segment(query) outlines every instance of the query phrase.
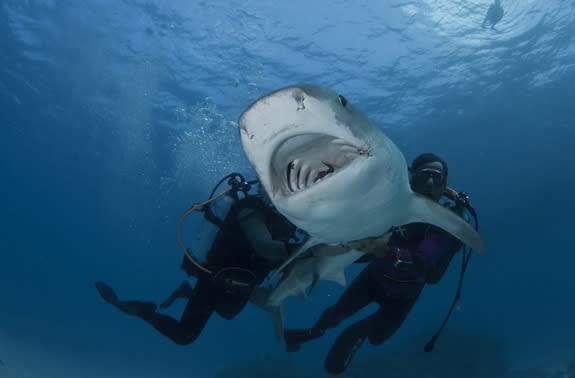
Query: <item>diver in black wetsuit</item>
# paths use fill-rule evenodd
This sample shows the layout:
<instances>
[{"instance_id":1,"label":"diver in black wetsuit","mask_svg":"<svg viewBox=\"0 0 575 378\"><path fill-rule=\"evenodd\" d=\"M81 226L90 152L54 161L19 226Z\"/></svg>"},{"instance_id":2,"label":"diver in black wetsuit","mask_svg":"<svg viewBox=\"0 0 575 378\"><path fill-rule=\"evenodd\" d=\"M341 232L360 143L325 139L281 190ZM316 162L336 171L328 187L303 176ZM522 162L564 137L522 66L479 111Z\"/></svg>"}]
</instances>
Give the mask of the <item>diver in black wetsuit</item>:
<instances>
[{"instance_id":1,"label":"diver in black wetsuit","mask_svg":"<svg viewBox=\"0 0 575 378\"><path fill-rule=\"evenodd\" d=\"M437 227L422 223L414 223L397 228L383 247L380 244L377 248L386 248L384 256L373 259L344 292L336 303L324 311L314 326L309 329L286 329L284 335L288 352L298 351L302 343L315 339L323 335L327 330L336 326L369 304L375 302L380 306L377 311L365 318L354 323L342 332L329 352L325 362L325 368L329 373L336 374L343 372L364 340L368 338L371 344L380 345L398 330L417 300L425 284L434 284L440 281L454 255L463 246L460 241ZM415 159L410 169L411 178L410 182L413 190L438 202L447 186L447 165L442 159L432 154L423 154ZM461 214L463 210L454 206L453 210Z\"/></svg>"},{"instance_id":2,"label":"diver in black wetsuit","mask_svg":"<svg viewBox=\"0 0 575 378\"><path fill-rule=\"evenodd\" d=\"M504 11L500 3L500 0L494 0L494 3L490 4L488 10L484 19L482 23L482 27L485 28L489 24L491 29L494 29L495 25L501 20L504 14Z\"/></svg>"},{"instance_id":3,"label":"diver in black wetsuit","mask_svg":"<svg viewBox=\"0 0 575 378\"><path fill-rule=\"evenodd\" d=\"M158 312L156 304L152 302L133 300L119 300L111 287L101 281L94 283L102 299L128 314L140 318L149 323L158 331L180 345L187 345L195 341L202 331L214 311L224 319L232 319L240 313L249 300L253 287L260 284L270 272L286 259L294 244L289 243L293 238L297 228L274 209L265 199L265 195L249 195L233 204L219 230L203 265L218 274L209 274L202 270L185 258L181 266L188 274L198 278L193 289L185 280L159 308L168 308L176 298L186 298L187 302L184 312L179 320Z\"/></svg>"}]
</instances>

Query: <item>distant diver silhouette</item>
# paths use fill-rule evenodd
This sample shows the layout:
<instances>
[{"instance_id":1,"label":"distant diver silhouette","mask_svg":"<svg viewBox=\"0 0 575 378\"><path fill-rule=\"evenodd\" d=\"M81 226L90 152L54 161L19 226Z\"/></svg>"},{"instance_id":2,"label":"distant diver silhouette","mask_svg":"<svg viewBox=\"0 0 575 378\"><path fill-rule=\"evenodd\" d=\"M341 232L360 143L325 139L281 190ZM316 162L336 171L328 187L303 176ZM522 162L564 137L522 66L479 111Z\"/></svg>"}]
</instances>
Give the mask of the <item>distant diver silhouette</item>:
<instances>
[{"instance_id":1,"label":"distant diver silhouette","mask_svg":"<svg viewBox=\"0 0 575 378\"><path fill-rule=\"evenodd\" d=\"M494 29L495 25L501 20L504 14L504 11L501 5L500 0L494 0L494 3L490 4L485 17L483 21L482 26L484 29L489 24L491 29Z\"/></svg>"}]
</instances>

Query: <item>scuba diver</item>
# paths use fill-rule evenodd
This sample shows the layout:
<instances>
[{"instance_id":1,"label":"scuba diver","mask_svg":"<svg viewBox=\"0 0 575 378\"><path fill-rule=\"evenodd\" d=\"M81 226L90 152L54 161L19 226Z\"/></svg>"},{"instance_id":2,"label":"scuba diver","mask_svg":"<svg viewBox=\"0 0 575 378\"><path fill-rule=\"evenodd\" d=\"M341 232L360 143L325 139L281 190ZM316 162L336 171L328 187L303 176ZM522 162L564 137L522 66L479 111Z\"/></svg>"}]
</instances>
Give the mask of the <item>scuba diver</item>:
<instances>
[{"instance_id":1,"label":"scuba diver","mask_svg":"<svg viewBox=\"0 0 575 378\"><path fill-rule=\"evenodd\" d=\"M456 252L462 248L462 243L456 238L437 227L423 223L414 223L393 228L391 235L387 234L382 237L383 243L370 242L353 246L355 242L349 243L352 247L369 253L357 262L370 262L346 289L335 304L324 311L314 326L308 329L284 329L284 338L288 352L296 352L302 344L320 337L329 329L336 326L374 301L380 305L376 312L351 325L340 334L328 354L324 366L329 373L338 374L344 371L363 342L367 337L372 345L380 345L398 330L416 302L425 284L435 284L439 282ZM410 183L412 190L438 202L445 193L452 200L444 204L462 217L467 208L471 216L476 217L474 209L469 205L466 194L458 193L447 187L448 166L443 159L431 153L425 153L415 158L410 168ZM463 274L469 261L470 251L464 248L462 272L456 297L448 314L439 330L426 347L426 351L432 351L435 342L458 300ZM362 249L362 245L366 247L371 245L379 251Z\"/></svg>"},{"instance_id":2,"label":"scuba diver","mask_svg":"<svg viewBox=\"0 0 575 378\"><path fill-rule=\"evenodd\" d=\"M271 202L259 184L259 195L248 194L250 187L258 181L246 182L241 175L233 173L225 177L216 185L208 201L194 206L183 213L178 222L177 232L179 244L185 255L181 268L189 275L197 278L194 288L185 280L160 306L160 309L168 308L177 298L188 299L182 317L178 320L157 311L157 306L154 302L135 300L119 300L112 288L104 282L95 282L96 288L103 299L125 313L142 319L150 324L161 333L179 345L189 345L197 339L210 317L215 312L223 318L229 320L238 315L247 303L255 286L262 283L270 271L278 267L288 256L297 243L297 228L271 206ZM200 263L184 245L181 235L181 225L186 216L197 210L203 211L206 219L217 226L218 231L206 255L205 262ZM213 202L225 195L233 198L227 214L223 219L216 216L211 206ZM230 187L223 193L214 198L215 190L227 179Z\"/></svg>"},{"instance_id":3,"label":"scuba diver","mask_svg":"<svg viewBox=\"0 0 575 378\"><path fill-rule=\"evenodd\" d=\"M504 11L500 3L500 0L494 0L494 3L490 4L485 17L482 23L482 27L485 28L488 23L491 29L494 29L495 25L501 20L504 14Z\"/></svg>"}]
</instances>

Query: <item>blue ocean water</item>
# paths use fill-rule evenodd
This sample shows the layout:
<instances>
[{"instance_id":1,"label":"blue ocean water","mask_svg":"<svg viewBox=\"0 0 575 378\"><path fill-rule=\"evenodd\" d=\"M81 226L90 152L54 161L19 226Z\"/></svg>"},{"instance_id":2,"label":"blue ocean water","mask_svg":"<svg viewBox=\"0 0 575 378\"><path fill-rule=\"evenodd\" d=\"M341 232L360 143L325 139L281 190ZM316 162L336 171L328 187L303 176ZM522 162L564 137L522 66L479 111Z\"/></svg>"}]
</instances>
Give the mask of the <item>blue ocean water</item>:
<instances>
[{"instance_id":1,"label":"blue ocean water","mask_svg":"<svg viewBox=\"0 0 575 378\"><path fill-rule=\"evenodd\" d=\"M469 357L489 366L476 346L486 337L505 347L500 357L511 368L561 369L575 358L573 247L568 237L573 224L575 171L572 152L575 135L575 3L571 0L501 0L506 14L493 31L480 26L490 1L435 0L393 1L359 0L267 2L260 0L169 1L149 0L0 0L0 198L2 206L0 252L0 377L142 377L183 378L256 375L242 370L247 366L270 365L269 376L288 376L281 362L309 372L320 372L326 352L342 327L296 354L287 354L273 335L270 315L250 305L232 322L213 317L199 339L188 347L175 346L144 322L120 313L99 299L92 282L101 279L111 284L122 298L162 301L184 278L174 232L177 216L191 204L205 199L218 179L232 171L255 177L240 147L236 122L241 111L262 94L292 83L311 82L334 89L350 100L396 142L409 161L421 152L434 151L448 160L452 187L468 192L479 214L488 256L473 258L465 282L460 310L453 315L446 332L464 332ZM456 286L459 265L455 262L439 285L427 288L402 329L382 347L363 346L356 361L410 347L422 355L421 334L431 336L448 308ZM287 300L286 317L289 327L309 326L343 289L322 281L307 301ZM437 349L456 355L457 344L439 341ZM373 376L391 375L388 364L374 367ZM176 316L183 309L180 303L168 312ZM402 376L401 367L394 366L394 376ZM348 279L358 272L352 267Z\"/></svg>"}]
</instances>

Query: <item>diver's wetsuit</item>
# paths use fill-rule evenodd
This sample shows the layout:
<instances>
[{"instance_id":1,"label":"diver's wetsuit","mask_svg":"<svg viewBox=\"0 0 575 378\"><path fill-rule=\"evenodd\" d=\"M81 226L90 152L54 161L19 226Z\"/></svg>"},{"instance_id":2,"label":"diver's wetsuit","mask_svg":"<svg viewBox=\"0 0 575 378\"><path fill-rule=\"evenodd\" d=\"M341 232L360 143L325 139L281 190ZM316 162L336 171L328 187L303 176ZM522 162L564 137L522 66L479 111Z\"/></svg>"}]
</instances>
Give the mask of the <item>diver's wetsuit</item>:
<instances>
[{"instance_id":1,"label":"diver's wetsuit","mask_svg":"<svg viewBox=\"0 0 575 378\"><path fill-rule=\"evenodd\" d=\"M189 287L188 300L183 313L179 321L169 316L156 312L146 314L142 313L140 317L150 323L160 332L178 344L183 345L187 345L195 341L202 331L210 317L214 311L226 319L233 319L243 308L249 299L250 290L244 289L228 290L226 286L213 280L211 277L206 276L198 279L193 289Z\"/></svg>"},{"instance_id":2,"label":"diver's wetsuit","mask_svg":"<svg viewBox=\"0 0 575 378\"><path fill-rule=\"evenodd\" d=\"M260 284L275 266L265 259L257 255L249 241L244 234L239 224L239 212L243 213L248 209L262 213L273 240L283 241L286 245L286 250L294 245L287 245L297 228L280 214L262 201L260 197L250 196L241 200L232 206L224 224L218 233L207 256L206 265L213 271L231 267L246 269L228 271L230 278L252 280L255 285ZM200 274L194 288L188 292L188 302L179 321L165 315L156 312L149 318L143 318L148 321L159 331L177 343L183 345L191 343L198 337L211 315L214 311L226 319L232 319L243 309L249 300L253 285L249 287L231 287L210 275ZM181 267L191 275L197 275L193 265L185 258ZM256 277L246 273L246 271L252 272Z\"/></svg>"},{"instance_id":3,"label":"diver's wetsuit","mask_svg":"<svg viewBox=\"0 0 575 378\"><path fill-rule=\"evenodd\" d=\"M240 221L248 214L258 213L273 239L284 243L288 253L296 245L288 242L292 241L297 228L271 207L265 204L259 196L248 196L235 203L222 223L209 252L207 253L205 265L213 272L222 272L217 278L199 269L185 257L181 268L190 275L197 277L195 287L191 289L186 280L161 307L167 307L177 298L186 298L188 301L180 320L157 312L155 303L139 301L119 301L111 288L103 282L97 282L96 287L104 299L127 313L138 317L153 325L157 330L178 344L185 345L192 343L200 334L214 311L225 319L231 319L241 312L249 300L253 286L261 283L276 265L258 255L241 228ZM231 279L251 283L247 286L230 286L224 279Z\"/></svg>"},{"instance_id":4,"label":"diver's wetsuit","mask_svg":"<svg viewBox=\"0 0 575 378\"><path fill-rule=\"evenodd\" d=\"M389 251L384 257L373 259L344 292L336 304L325 310L313 328L305 330L285 330L285 338L288 351L298 350L301 343L320 337L328 329L334 327L372 302L377 302L380 306L378 310L369 316L353 324L341 333L328 354L325 363L326 370L334 374L341 373L366 337L373 345L379 345L389 338L401 325L416 301L426 283L437 283L442 277L454 255L463 245L449 234L436 227L421 223L415 223L403 227L402 232L394 232L388 243Z\"/></svg>"}]
</instances>

